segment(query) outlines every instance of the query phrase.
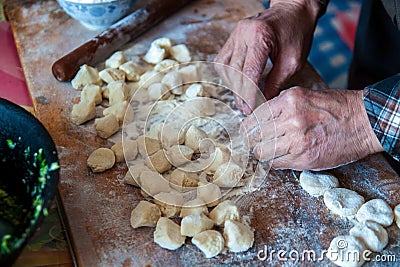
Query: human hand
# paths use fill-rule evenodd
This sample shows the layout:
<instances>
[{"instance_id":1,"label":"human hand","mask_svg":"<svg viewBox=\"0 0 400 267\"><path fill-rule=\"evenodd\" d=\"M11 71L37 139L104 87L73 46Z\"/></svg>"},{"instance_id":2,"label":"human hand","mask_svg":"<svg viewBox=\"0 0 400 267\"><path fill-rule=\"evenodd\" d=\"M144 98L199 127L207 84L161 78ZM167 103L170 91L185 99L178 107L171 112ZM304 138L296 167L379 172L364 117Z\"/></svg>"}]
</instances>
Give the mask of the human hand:
<instances>
[{"instance_id":1,"label":"human hand","mask_svg":"<svg viewBox=\"0 0 400 267\"><path fill-rule=\"evenodd\" d=\"M299 87L294 87L284 91L277 97L261 105L248 117L243 122L241 131L249 140L250 146L254 148L255 157L264 161L272 160L272 167L279 169L312 170L318 170L331 168L358 160L370 154L383 151L382 147L371 127L365 110L362 95L363 91L337 90L330 90L316 91Z\"/></svg>"},{"instance_id":2,"label":"human hand","mask_svg":"<svg viewBox=\"0 0 400 267\"><path fill-rule=\"evenodd\" d=\"M257 85L270 57L273 66L266 79L263 92L266 98L270 99L278 95L287 80L302 68L310 51L313 35L320 7L315 0L298 0L288 1L276 0L271 2L270 8L253 17L246 18L240 21L215 59L216 63L227 65L244 73L251 80L249 82L233 70L222 65L217 65L216 69L225 83L234 91L237 108L246 114L250 114L255 107L256 102L257 86L251 86L252 82Z\"/></svg>"}]
</instances>

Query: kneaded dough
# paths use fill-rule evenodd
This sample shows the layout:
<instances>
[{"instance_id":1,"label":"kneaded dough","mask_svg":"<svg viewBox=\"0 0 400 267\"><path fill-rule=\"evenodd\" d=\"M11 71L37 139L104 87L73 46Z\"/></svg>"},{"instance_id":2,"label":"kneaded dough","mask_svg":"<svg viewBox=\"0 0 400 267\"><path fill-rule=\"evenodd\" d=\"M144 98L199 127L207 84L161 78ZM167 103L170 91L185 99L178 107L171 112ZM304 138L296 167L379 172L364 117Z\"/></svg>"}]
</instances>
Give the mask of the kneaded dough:
<instances>
[{"instance_id":1,"label":"kneaded dough","mask_svg":"<svg viewBox=\"0 0 400 267\"><path fill-rule=\"evenodd\" d=\"M116 157L116 162L124 162L125 160L130 161L135 159L138 153L137 146L137 142L134 140L125 140L124 142L120 141L113 145L111 148L114 152Z\"/></svg>"},{"instance_id":2,"label":"kneaded dough","mask_svg":"<svg viewBox=\"0 0 400 267\"><path fill-rule=\"evenodd\" d=\"M141 75L145 72L145 68L138 63L133 61L129 61L119 66L119 69L125 73L127 81L131 81L135 82L139 81Z\"/></svg>"},{"instance_id":3,"label":"kneaded dough","mask_svg":"<svg viewBox=\"0 0 400 267\"><path fill-rule=\"evenodd\" d=\"M178 95L182 95L183 91L182 83L182 78L180 72L176 71L172 71L168 73L163 77L161 82L167 86L172 92L173 94Z\"/></svg>"},{"instance_id":4,"label":"kneaded dough","mask_svg":"<svg viewBox=\"0 0 400 267\"><path fill-rule=\"evenodd\" d=\"M123 182L127 184L134 185L132 186L140 187L140 176L142 172L147 171L151 171L149 168L142 163L141 164L137 164L129 166L129 168L125 175L124 179L123 177Z\"/></svg>"},{"instance_id":5,"label":"kneaded dough","mask_svg":"<svg viewBox=\"0 0 400 267\"><path fill-rule=\"evenodd\" d=\"M306 170L301 173L299 178L300 184L304 190L312 196L319 197L317 196L322 196L327 190L338 187L339 183L337 178L331 174L319 172L314 172Z\"/></svg>"},{"instance_id":6,"label":"kneaded dough","mask_svg":"<svg viewBox=\"0 0 400 267\"><path fill-rule=\"evenodd\" d=\"M100 77L99 78L99 73L97 69L88 65L84 64L80 68L75 76L71 81L72 87L78 90L79 90L83 89L86 85L93 84L101 86L103 83Z\"/></svg>"},{"instance_id":7,"label":"kneaded dough","mask_svg":"<svg viewBox=\"0 0 400 267\"><path fill-rule=\"evenodd\" d=\"M113 114L117 117L119 124L122 124L124 120L124 119L126 115L129 119L129 121L133 119L133 109L129 106L127 101L122 101L124 102L119 102L113 105L108 107L103 110L103 115L105 116L109 114Z\"/></svg>"},{"instance_id":8,"label":"kneaded dough","mask_svg":"<svg viewBox=\"0 0 400 267\"><path fill-rule=\"evenodd\" d=\"M78 104L74 104L71 113L71 120L74 124L79 125L80 125L86 122L95 118L96 114L95 103L93 102L88 103L86 102L79 102Z\"/></svg>"},{"instance_id":9,"label":"kneaded dough","mask_svg":"<svg viewBox=\"0 0 400 267\"><path fill-rule=\"evenodd\" d=\"M113 82L116 81L125 81L125 77L127 75L122 70L114 68L107 68L99 72L99 76L104 82L108 84Z\"/></svg>"},{"instance_id":10,"label":"kneaded dough","mask_svg":"<svg viewBox=\"0 0 400 267\"><path fill-rule=\"evenodd\" d=\"M222 235L218 231L214 230L206 230L195 235L192 239L192 243L203 252L206 257L207 258L211 258L216 256L223 251L224 245L224 239Z\"/></svg>"},{"instance_id":11,"label":"kneaded dough","mask_svg":"<svg viewBox=\"0 0 400 267\"><path fill-rule=\"evenodd\" d=\"M102 172L109 169L113 167L115 163L115 157L114 153L111 149L105 148L99 148L94 151L90 155L87 160L87 166L95 173Z\"/></svg>"},{"instance_id":12,"label":"kneaded dough","mask_svg":"<svg viewBox=\"0 0 400 267\"><path fill-rule=\"evenodd\" d=\"M96 106L102 103L102 90L100 86L91 84L90 85L86 85L83 89L81 93L81 102L85 102L89 103L90 102L94 102Z\"/></svg>"},{"instance_id":13,"label":"kneaded dough","mask_svg":"<svg viewBox=\"0 0 400 267\"><path fill-rule=\"evenodd\" d=\"M324 194L324 202L327 208L332 212L340 216L350 216L355 215L361 206L364 202L364 198L360 195L354 191L348 189L342 188L334 188L327 190Z\"/></svg>"},{"instance_id":14,"label":"kneaded dough","mask_svg":"<svg viewBox=\"0 0 400 267\"><path fill-rule=\"evenodd\" d=\"M192 156L194 152L190 147L183 145L175 145L167 149L166 155L168 159L173 166L178 167L186 163L191 161Z\"/></svg>"},{"instance_id":15,"label":"kneaded dough","mask_svg":"<svg viewBox=\"0 0 400 267\"><path fill-rule=\"evenodd\" d=\"M394 208L394 213L395 221L398 227L400 228L400 204L398 205Z\"/></svg>"},{"instance_id":16,"label":"kneaded dough","mask_svg":"<svg viewBox=\"0 0 400 267\"><path fill-rule=\"evenodd\" d=\"M124 81L116 80L118 81L113 81L108 84L107 87L109 91L108 93L109 105L112 106L118 103L123 102L127 100L129 95L129 91L125 82Z\"/></svg>"},{"instance_id":17,"label":"kneaded dough","mask_svg":"<svg viewBox=\"0 0 400 267\"><path fill-rule=\"evenodd\" d=\"M231 157L231 155L230 150L226 147L221 145L214 148L216 149L211 153L210 158L212 159L212 163L207 167L206 171L211 173L215 173L218 168L225 163L229 162Z\"/></svg>"},{"instance_id":18,"label":"kneaded dough","mask_svg":"<svg viewBox=\"0 0 400 267\"><path fill-rule=\"evenodd\" d=\"M219 166L215 173L213 177L213 183L223 188L232 187L238 186L239 182L241 179L244 173L244 171L241 167L234 163L235 162L230 161L223 164Z\"/></svg>"},{"instance_id":19,"label":"kneaded dough","mask_svg":"<svg viewBox=\"0 0 400 267\"><path fill-rule=\"evenodd\" d=\"M224 230L223 235L225 239L225 244L231 252L242 252L246 251L253 246L254 238L254 232L250 228L250 227L240 222L230 220L226 220L224 224Z\"/></svg>"},{"instance_id":20,"label":"kneaded dough","mask_svg":"<svg viewBox=\"0 0 400 267\"><path fill-rule=\"evenodd\" d=\"M161 149L161 143L159 140L155 139L142 135L137 138L138 150L140 155L144 158L148 156L153 154Z\"/></svg>"},{"instance_id":21,"label":"kneaded dough","mask_svg":"<svg viewBox=\"0 0 400 267\"><path fill-rule=\"evenodd\" d=\"M169 180L170 184L171 187L176 190L180 192L186 192L194 189L194 187L197 187L199 179L198 175L196 173L186 172L181 170L177 168L171 172Z\"/></svg>"},{"instance_id":22,"label":"kneaded dough","mask_svg":"<svg viewBox=\"0 0 400 267\"><path fill-rule=\"evenodd\" d=\"M179 69L179 64L177 61L170 59L165 59L155 65L154 68L154 70L159 72L166 71L175 71Z\"/></svg>"},{"instance_id":23,"label":"kneaded dough","mask_svg":"<svg viewBox=\"0 0 400 267\"><path fill-rule=\"evenodd\" d=\"M189 66L182 67L179 71L181 74L182 80L184 84L190 83L199 82L199 77L197 67L194 65L187 65Z\"/></svg>"},{"instance_id":24,"label":"kneaded dough","mask_svg":"<svg viewBox=\"0 0 400 267\"><path fill-rule=\"evenodd\" d=\"M201 199L197 198L192 200L191 200L184 203L181 210L180 217L184 217L188 216L192 214L203 213L207 215L208 213L209 215L208 209L206 203Z\"/></svg>"},{"instance_id":25,"label":"kneaded dough","mask_svg":"<svg viewBox=\"0 0 400 267\"><path fill-rule=\"evenodd\" d=\"M352 228L350 229L349 234L357 238L364 243L365 246L370 250L374 252L381 252L385 248L388 243L388 234L384 227L377 223L372 221L362 221L357 224Z\"/></svg>"},{"instance_id":26,"label":"kneaded dough","mask_svg":"<svg viewBox=\"0 0 400 267\"><path fill-rule=\"evenodd\" d=\"M175 216L179 214L184 201L182 195L177 192L160 192L159 194L155 195L154 196L154 203L158 205L164 217L171 217Z\"/></svg>"},{"instance_id":27,"label":"kneaded dough","mask_svg":"<svg viewBox=\"0 0 400 267\"><path fill-rule=\"evenodd\" d=\"M170 190L169 184L168 182L163 176L156 172L152 171L142 171L140 175L140 184L141 188L144 192L152 197L162 192L169 192Z\"/></svg>"},{"instance_id":28,"label":"kneaded dough","mask_svg":"<svg viewBox=\"0 0 400 267\"><path fill-rule=\"evenodd\" d=\"M198 127L193 125L191 125L187 130L185 134L184 141L185 146L189 147L190 148L195 152L197 152L199 151L199 147L201 140L208 138L208 137L207 133Z\"/></svg>"},{"instance_id":29,"label":"kneaded dough","mask_svg":"<svg viewBox=\"0 0 400 267\"><path fill-rule=\"evenodd\" d=\"M200 182L198 183L197 194L197 198L201 199L206 203L208 207L213 207L219 204L220 200L222 196L221 191L219 186L215 184L206 182Z\"/></svg>"},{"instance_id":30,"label":"kneaded dough","mask_svg":"<svg viewBox=\"0 0 400 267\"><path fill-rule=\"evenodd\" d=\"M229 200L225 200L217 205L209 214L209 217L214 221L216 225L220 226L224 224L226 220L239 221L240 219L240 214L238 208L233 201Z\"/></svg>"},{"instance_id":31,"label":"kneaded dough","mask_svg":"<svg viewBox=\"0 0 400 267\"><path fill-rule=\"evenodd\" d=\"M126 59L124 53L121 51L117 51L108 58L105 62L105 66L108 68L117 68L126 61Z\"/></svg>"},{"instance_id":32,"label":"kneaded dough","mask_svg":"<svg viewBox=\"0 0 400 267\"><path fill-rule=\"evenodd\" d=\"M158 244L160 246L167 249L172 250L178 249L180 247L185 243L186 236L181 235L180 230L180 226L169 219L164 217L162 217L158 220L154 234L154 242Z\"/></svg>"},{"instance_id":33,"label":"kneaded dough","mask_svg":"<svg viewBox=\"0 0 400 267\"><path fill-rule=\"evenodd\" d=\"M160 62L167 57L168 53L167 55L168 51L167 50L154 43L153 42L150 46L149 50L148 50L143 59L148 63L152 64L156 64Z\"/></svg>"},{"instance_id":34,"label":"kneaded dough","mask_svg":"<svg viewBox=\"0 0 400 267\"><path fill-rule=\"evenodd\" d=\"M169 89L165 84L161 83L154 83L150 85L147 90L149 95L150 100L154 100L155 101L168 99L168 98L170 95Z\"/></svg>"},{"instance_id":35,"label":"kneaded dough","mask_svg":"<svg viewBox=\"0 0 400 267\"><path fill-rule=\"evenodd\" d=\"M113 114L109 114L104 117L95 119L94 126L96 130L98 135L103 138L108 138L117 132L118 132L119 128L119 123L117 117Z\"/></svg>"},{"instance_id":36,"label":"kneaded dough","mask_svg":"<svg viewBox=\"0 0 400 267\"><path fill-rule=\"evenodd\" d=\"M201 232L212 229L214 225L214 221L209 218L203 213L195 213L197 214L192 214L183 218L181 222L181 234L190 237L192 237Z\"/></svg>"},{"instance_id":37,"label":"kneaded dough","mask_svg":"<svg viewBox=\"0 0 400 267\"><path fill-rule=\"evenodd\" d=\"M171 169L172 167L171 163L168 160L165 154L164 150L161 149L155 153L149 156L144 159L145 165L151 169L158 172L159 173L163 173Z\"/></svg>"},{"instance_id":38,"label":"kneaded dough","mask_svg":"<svg viewBox=\"0 0 400 267\"><path fill-rule=\"evenodd\" d=\"M131 213L130 221L131 225L134 228L145 227L152 227L156 226L157 222L160 218L161 216L161 212L157 205L151 203L147 201L140 201L139 203Z\"/></svg>"},{"instance_id":39,"label":"kneaded dough","mask_svg":"<svg viewBox=\"0 0 400 267\"><path fill-rule=\"evenodd\" d=\"M332 240L328 249L327 256L333 263L339 266L346 267L355 267L363 265L364 261L363 253L366 249L365 245L359 240L353 236L349 235L342 235L336 237ZM359 257L356 256L359 255Z\"/></svg>"},{"instance_id":40,"label":"kneaded dough","mask_svg":"<svg viewBox=\"0 0 400 267\"><path fill-rule=\"evenodd\" d=\"M185 44L179 44L174 46L172 46L169 50L170 55L171 53L172 58L178 61L178 62L185 63L191 61L191 56L189 50Z\"/></svg>"},{"instance_id":41,"label":"kneaded dough","mask_svg":"<svg viewBox=\"0 0 400 267\"><path fill-rule=\"evenodd\" d=\"M394 216L393 212L391 208L384 200L380 199L372 199L367 202L361 206L356 215L356 219L359 221L367 221L367 220L376 222L384 226L389 226L393 223L394 217Z\"/></svg>"}]
</instances>

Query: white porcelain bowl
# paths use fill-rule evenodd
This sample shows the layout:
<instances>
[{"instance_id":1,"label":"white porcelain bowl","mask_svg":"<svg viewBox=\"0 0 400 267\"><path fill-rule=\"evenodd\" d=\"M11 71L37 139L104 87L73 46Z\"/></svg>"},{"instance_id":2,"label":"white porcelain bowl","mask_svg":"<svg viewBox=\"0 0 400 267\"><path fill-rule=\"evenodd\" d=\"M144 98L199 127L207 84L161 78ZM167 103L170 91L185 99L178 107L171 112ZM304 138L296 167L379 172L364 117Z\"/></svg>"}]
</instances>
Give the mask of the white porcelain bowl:
<instances>
[{"instance_id":1,"label":"white porcelain bowl","mask_svg":"<svg viewBox=\"0 0 400 267\"><path fill-rule=\"evenodd\" d=\"M86 27L93 30L98 29L104 29L111 25L126 15L132 8L136 0L56 0L59 4L67 14L79 22Z\"/></svg>"}]
</instances>

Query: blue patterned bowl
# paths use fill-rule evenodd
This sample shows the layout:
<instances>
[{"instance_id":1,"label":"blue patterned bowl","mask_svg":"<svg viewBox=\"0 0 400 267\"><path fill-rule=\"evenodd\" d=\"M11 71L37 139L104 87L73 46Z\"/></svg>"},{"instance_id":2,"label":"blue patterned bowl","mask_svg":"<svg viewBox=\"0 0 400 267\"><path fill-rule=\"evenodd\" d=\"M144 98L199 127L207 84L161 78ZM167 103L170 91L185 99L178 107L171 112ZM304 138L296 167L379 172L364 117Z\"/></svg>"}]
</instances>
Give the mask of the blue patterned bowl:
<instances>
[{"instance_id":1,"label":"blue patterned bowl","mask_svg":"<svg viewBox=\"0 0 400 267\"><path fill-rule=\"evenodd\" d=\"M86 27L93 30L104 29L108 27L126 15L132 8L136 0L56 0L59 4L67 14L79 22Z\"/></svg>"}]
</instances>

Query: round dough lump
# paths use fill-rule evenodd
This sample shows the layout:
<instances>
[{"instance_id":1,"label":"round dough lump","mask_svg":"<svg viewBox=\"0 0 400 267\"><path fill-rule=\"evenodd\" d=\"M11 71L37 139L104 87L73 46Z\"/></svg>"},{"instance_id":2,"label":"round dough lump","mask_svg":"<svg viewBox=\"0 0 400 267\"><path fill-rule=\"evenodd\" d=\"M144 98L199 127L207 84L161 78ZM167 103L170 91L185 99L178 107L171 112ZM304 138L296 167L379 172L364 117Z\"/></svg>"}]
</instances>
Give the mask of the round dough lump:
<instances>
[{"instance_id":1,"label":"round dough lump","mask_svg":"<svg viewBox=\"0 0 400 267\"><path fill-rule=\"evenodd\" d=\"M329 189L338 187L339 183L337 178L334 176L330 174L326 173L322 173L307 171L303 171L300 175L299 182L300 180L300 184L305 191L311 195L316 197L321 196Z\"/></svg>"},{"instance_id":2,"label":"round dough lump","mask_svg":"<svg viewBox=\"0 0 400 267\"><path fill-rule=\"evenodd\" d=\"M332 240L328 249L327 256L333 263L339 266L346 267L354 267L361 266L365 261L363 254L366 249L363 243L353 236L349 235L342 235L337 237Z\"/></svg>"},{"instance_id":3,"label":"round dough lump","mask_svg":"<svg viewBox=\"0 0 400 267\"><path fill-rule=\"evenodd\" d=\"M384 226L389 226L393 223L394 217L393 211L390 207L384 200L380 199L372 199L361 206L356 215L356 219L361 222L362 221L370 220L380 224Z\"/></svg>"},{"instance_id":4,"label":"round dough lump","mask_svg":"<svg viewBox=\"0 0 400 267\"><path fill-rule=\"evenodd\" d=\"M324 202L327 208L337 215L342 216L351 216L356 214L358 210L364 202L364 198L357 193L351 190L343 188L334 188L329 190L324 193Z\"/></svg>"},{"instance_id":5,"label":"round dough lump","mask_svg":"<svg viewBox=\"0 0 400 267\"><path fill-rule=\"evenodd\" d=\"M94 173L102 172L109 169L113 167L115 163L115 157L114 153L111 149L105 148L99 148L92 152L92 153L87 160L87 166L91 168Z\"/></svg>"},{"instance_id":6,"label":"round dough lump","mask_svg":"<svg viewBox=\"0 0 400 267\"><path fill-rule=\"evenodd\" d=\"M388 234L384 227L379 224L375 222L369 221L363 221L354 226L349 232L349 234L357 238L364 243L365 246L370 250L374 252L381 252L385 248L388 243Z\"/></svg>"}]
</instances>

